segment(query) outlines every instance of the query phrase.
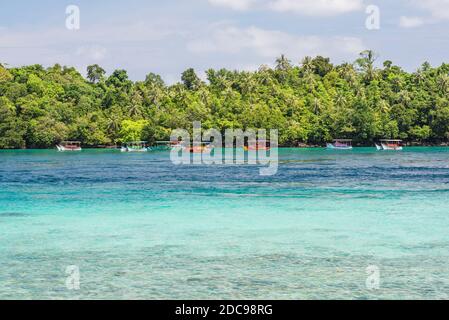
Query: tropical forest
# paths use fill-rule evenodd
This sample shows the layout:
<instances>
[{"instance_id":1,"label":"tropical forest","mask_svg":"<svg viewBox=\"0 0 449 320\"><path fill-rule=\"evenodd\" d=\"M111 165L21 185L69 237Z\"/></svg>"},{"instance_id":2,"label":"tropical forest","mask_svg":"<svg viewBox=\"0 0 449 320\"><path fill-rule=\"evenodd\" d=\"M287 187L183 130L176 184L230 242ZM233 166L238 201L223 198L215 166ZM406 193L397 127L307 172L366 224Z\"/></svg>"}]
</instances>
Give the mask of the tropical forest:
<instances>
[{"instance_id":1,"label":"tropical forest","mask_svg":"<svg viewBox=\"0 0 449 320\"><path fill-rule=\"evenodd\" d=\"M109 76L100 65L88 66L83 75L74 68L57 64L48 68L38 65L11 67L5 63L0 64L0 149L49 148L64 140L77 140L87 147L111 146L130 141L154 141L168 140L173 129L182 128L191 130L193 121L201 121L203 129L215 128L224 132L227 128L242 129L278 129L280 146L317 146L336 138L353 139L356 145L371 145L378 139L401 139L410 144L447 144L449 137L449 64L433 66L426 62L409 73L391 61L379 62L379 55L372 51L363 51L356 61L337 65L324 56L306 57L301 61L294 62L281 55L271 67L263 65L257 71L207 70L204 76L197 74L193 68L183 72L178 83L167 85L158 74L149 73L144 81L131 81L126 70L115 70Z\"/></svg>"}]
</instances>

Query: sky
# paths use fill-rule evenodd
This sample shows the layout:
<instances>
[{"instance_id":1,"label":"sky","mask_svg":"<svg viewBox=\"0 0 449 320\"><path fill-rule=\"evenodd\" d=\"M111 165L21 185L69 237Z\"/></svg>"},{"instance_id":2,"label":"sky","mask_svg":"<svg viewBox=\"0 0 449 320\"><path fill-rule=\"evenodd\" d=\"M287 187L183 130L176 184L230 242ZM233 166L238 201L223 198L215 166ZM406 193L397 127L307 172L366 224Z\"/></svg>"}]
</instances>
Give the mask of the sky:
<instances>
[{"instance_id":1,"label":"sky","mask_svg":"<svg viewBox=\"0 0 449 320\"><path fill-rule=\"evenodd\" d=\"M47 67L56 63L75 67L84 74L87 65L100 64L109 74L116 69L126 69L133 80L143 80L148 73L153 72L161 75L167 83L179 82L181 73L192 66L200 76L204 78L204 71L210 68L218 69L257 70L262 63L271 66L279 55L284 54L296 65L306 56L324 55L331 58L334 63L353 62L362 50L371 49L377 52L379 65L385 60L389 60L409 71L415 71L423 62L428 61L434 66L449 61L449 0L167 0L163 1L149 0L39 0L0 0L0 62L13 66L41 64ZM71 4L79 7L79 29L74 24L74 11L66 11Z\"/></svg>"}]
</instances>

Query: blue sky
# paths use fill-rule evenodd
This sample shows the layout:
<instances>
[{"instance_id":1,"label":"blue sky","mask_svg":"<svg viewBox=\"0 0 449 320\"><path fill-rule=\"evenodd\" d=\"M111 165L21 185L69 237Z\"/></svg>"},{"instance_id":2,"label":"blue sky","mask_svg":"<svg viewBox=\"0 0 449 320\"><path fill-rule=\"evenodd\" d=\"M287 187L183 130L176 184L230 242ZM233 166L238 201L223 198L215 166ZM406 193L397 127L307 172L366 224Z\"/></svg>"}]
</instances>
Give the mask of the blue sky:
<instances>
[{"instance_id":1,"label":"blue sky","mask_svg":"<svg viewBox=\"0 0 449 320\"><path fill-rule=\"evenodd\" d=\"M335 63L355 60L362 49L372 49L379 53L379 62L389 59L408 70L415 70L425 60L435 65L448 62L449 36L449 0L228 0L169 0L163 1L125 0L80 0L76 1L48 0L34 1L16 0L3 2L0 6L0 61L15 66L38 63L47 66L57 63L74 66L83 72L88 64L101 64L109 73L118 68L126 69L133 80L142 80L149 71L161 74L167 82L172 83L179 80L181 71L193 66L201 76L207 68L223 68L253 70L264 64L271 64L283 52L296 64L305 56L319 54L331 57ZM66 6L74 4L80 8L80 29L76 31L66 29ZM370 5L377 5L380 11L380 30L368 30L364 24L368 16L365 9Z\"/></svg>"}]
</instances>

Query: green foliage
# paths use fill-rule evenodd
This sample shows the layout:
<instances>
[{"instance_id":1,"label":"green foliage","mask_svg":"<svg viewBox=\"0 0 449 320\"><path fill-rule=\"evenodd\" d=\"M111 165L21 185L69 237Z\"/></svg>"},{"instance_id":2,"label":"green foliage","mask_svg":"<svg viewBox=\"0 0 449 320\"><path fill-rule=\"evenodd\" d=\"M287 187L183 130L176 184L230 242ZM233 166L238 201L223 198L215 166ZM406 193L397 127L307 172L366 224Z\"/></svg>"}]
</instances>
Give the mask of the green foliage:
<instances>
[{"instance_id":1,"label":"green foliage","mask_svg":"<svg viewBox=\"0 0 449 320\"><path fill-rule=\"evenodd\" d=\"M9 71L0 64L0 83L3 82L12 80L12 76Z\"/></svg>"},{"instance_id":2,"label":"green foliage","mask_svg":"<svg viewBox=\"0 0 449 320\"><path fill-rule=\"evenodd\" d=\"M41 117L34 119L30 120L26 137L31 147L38 148L44 148L48 146L54 145L66 139L68 135L68 128L64 123L48 117Z\"/></svg>"},{"instance_id":3,"label":"green foliage","mask_svg":"<svg viewBox=\"0 0 449 320\"><path fill-rule=\"evenodd\" d=\"M105 73L106 73L104 69L99 66L100 65L95 64L87 67L87 77L91 83L96 83L104 78Z\"/></svg>"},{"instance_id":4,"label":"green foliage","mask_svg":"<svg viewBox=\"0 0 449 320\"><path fill-rule=\"evenodd\" d=\"M274 69L262 65L257 72L221 70L206 71L207 83L202 81L192 68L182 74L180 83L167 86L159 75L149 73L144 81L132 82L125 70L116 70L108 77L99 65L88 66L86 79L74 68L57 65L46 69L39 65L11 68L0 65L0 148L48 148L63 140L80 140L85 145L95 146L137 140L155 141L168 140L172 129L183 128L191 130L193 121L202 121L204 128L215 128L223 132L228 128L279 129L279 142L287 147L298 143L321 144L332 138L352 138L357 143L371 145L374 140L385 138L397 138L424 143L438 143L449 141L449 64L433 67L426 62L416 72L408 73L389 61L385 61L382 68L376 68L377 54L366 50L354 64L333 65L327 57L305 58L297 66L283 55L276 60Z\"/></svg>"},{"instance_id":5,"label":"green foliage","mask_svg":"<svg viewBox=\"0 0 449 320\"><path fill-rule=\"evenodd\" d=\"M143 133L144 129L148 124L148 120L141 120L135 121L129 120L125 120L121 122L120 141L122 142L126 142L141 141L143 137Z\"/></svg>"},{"instance_id":6,"label":"green foliage","mask_svg":"<svg viewBox=\"0 0 449 320\"><path fill-rule=\"evenodd\" d=\"M317 56L314 60L313 58L312 62L314 69L315 73L323 77L325 76L333 70L333 66L330 62L330 58L325 58L321 56Z\"/></svg>"},{"instance_id":7,"label":"green foliage","mask_svg":"<svg viewBox=\"0 0 449 320\"><path fill-rule=\"evenodd\" d=\"M190 68L183 72L181 79L185 86L188 90L196 90L200 86L201 82L199 78L196 74L194 70L195 69Z\"/></svg>"},{"instance_id":8,"label":"green foliage","mask_svg":"<svg viewBox=\"0 0 449 320\"><path fill-rule=\"evenodd\" d=\"M0 97L0 148L21 148L25 147L25 142L23 138L24 133L24 129L22 124L16 116L16 111L14 105L5 97Z\"/></svg>"}]
</instances>

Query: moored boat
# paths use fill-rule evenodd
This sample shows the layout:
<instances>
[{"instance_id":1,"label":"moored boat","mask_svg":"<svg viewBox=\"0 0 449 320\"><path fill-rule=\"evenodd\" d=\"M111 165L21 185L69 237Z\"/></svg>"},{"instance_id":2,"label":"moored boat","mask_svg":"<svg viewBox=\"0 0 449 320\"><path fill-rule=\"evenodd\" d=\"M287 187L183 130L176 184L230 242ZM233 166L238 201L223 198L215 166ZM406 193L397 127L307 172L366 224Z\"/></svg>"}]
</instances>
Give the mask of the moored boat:
<instances>
[{"instance_id":1,"label":"moored boat","mask_svg":"<svg viewBox=\"0 0 449 320\"><path fill-rule=\"evenodd\" d=\"M259 140L255 145L251 145L249 144L244 146L244 150L247 151L259 151L257 150L265 151L269 151L271 147L270 147L269 143L266 142L268 141Z\"/></svg>"},{"instance_id":2,"label":"moored boat","mask_svg":"<svg viewBox=\"0 0 449 320\"><path fill-rule=\"evenodd\" d=\"M170 150L173 146L175 144L170 141L156 141L152 147L151 146L151 151L161 151Z\"/></svg>"},{"instance_id":3,"label":"moored boat","mask_svg":"<svg viewBox=\"0 0 449 320\"><path fill-rule=\"evenodd\" d=\"M147 146L146 145L146 141L136 141L132 142L128 142L124 144L121 148L121 152L146 152L149 150Z\"/></svg>"},{"instance_id":4,"label":"moored boat","mask_svg":"<svg viewBox=\"0 0 449 320\"><path fill-rule=\"evenodd\" d=\"M181 141L172 141L174 142L170 142L170 148L173 150L179 150L185 147L185 144Z\"/></svg>"},{"instance_id":5,"label":"moored boat","mask_svg":"<svg viewBox=\"0 0 449 320\"><path fill-rule=\"evenodd\" d=\"M195 153L202 153L209 152L213 149L211 145L211 143L202 143L201 145L189 146L184 147L184 149L182 149L186 152ZM177 148L177 146L173 147L176 148Z\"/></svg>"},{"instance_id":6,"label":"moored boat","mask_svg":"<svg viewBox=\"0 0 449 320\"><path fill-rule=\"evenodd\" d=\"M70 151L82 151L81 144L81 142L77 141L63 141L57 145L56 144L56 148L61 152Z\"/></svg>"},{"instance_id":7,"label":"moored boat","mask_svg":"<svg viewBox=\"0 0 449 320\"><path fill-rule=\"evenodd\" d=\"M350 139L336 139L331 143L327 143L327 147L328 149L343 150L349 150L353 149L352 142L352 140Z\"/></svg>"},{"instance_id":8,"label":"moored boat","mask_svg":"<svg viewBox=\"0 0 449 320\"><path fill-rule=\"evenodd\" d=\"M376 142L376 147L379 151L383 150L402 151L403 149L403 147L402 140L398 140L384 139L385 140L380 140L380 142L378 145Z\"/></svg>"}]
</instances>

